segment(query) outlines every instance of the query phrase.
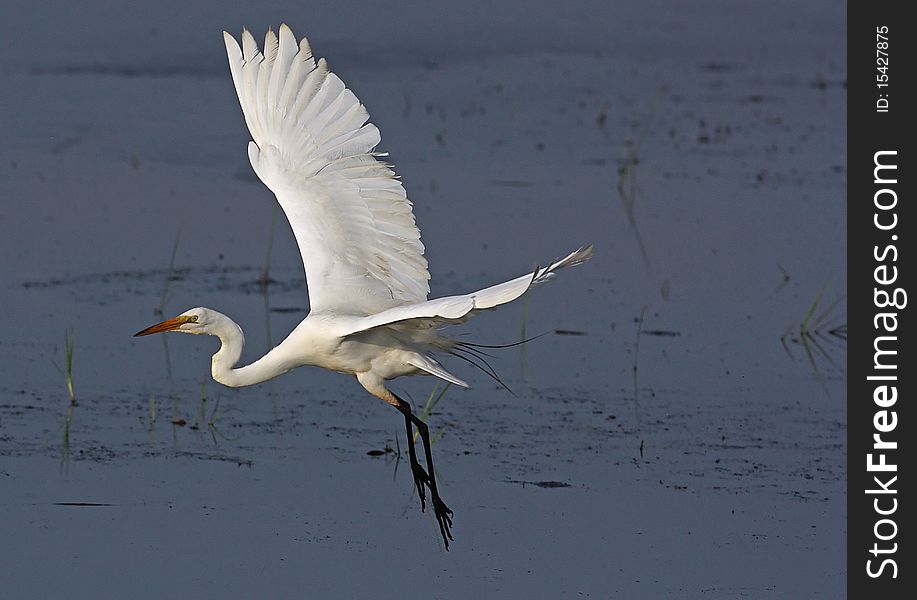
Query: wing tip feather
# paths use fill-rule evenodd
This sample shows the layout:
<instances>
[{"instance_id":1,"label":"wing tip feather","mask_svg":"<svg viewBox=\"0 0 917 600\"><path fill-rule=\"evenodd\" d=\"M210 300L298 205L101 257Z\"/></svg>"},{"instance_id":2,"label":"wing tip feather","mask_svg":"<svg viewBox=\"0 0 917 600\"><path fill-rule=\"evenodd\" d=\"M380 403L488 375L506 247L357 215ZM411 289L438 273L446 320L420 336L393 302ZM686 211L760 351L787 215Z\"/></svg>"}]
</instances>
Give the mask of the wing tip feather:
<instances>
[{"instance_id":1,"label":"wing tip feather","mask_svg":"<svg viewBox=\"0 0 917 600\"><path fill-rule=\"evenodd\" d=\"M241 60L243 56L241 47L236 39L228 31L224 30L223 35L224 43L230 58L236 60Z\"/></svg>"}]
</instances>

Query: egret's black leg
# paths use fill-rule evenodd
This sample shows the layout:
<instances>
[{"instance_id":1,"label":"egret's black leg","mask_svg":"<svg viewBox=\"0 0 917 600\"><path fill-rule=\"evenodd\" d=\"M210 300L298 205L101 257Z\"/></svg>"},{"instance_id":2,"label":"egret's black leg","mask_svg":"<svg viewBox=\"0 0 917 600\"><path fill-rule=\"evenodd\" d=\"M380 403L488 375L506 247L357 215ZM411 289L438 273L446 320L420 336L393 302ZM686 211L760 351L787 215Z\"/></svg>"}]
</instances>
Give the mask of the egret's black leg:
<instances>
[{"instance_id":1,"label":"egret's black leg","mask_svg":"<svg viewBox=\"0 0 917 600\"><path fill-rule=\"evenodd\" d=\"M435 477L428 426L412 412L410 404L396 395L395 397L399 403L396 407L405 417L408 439L409 455L415 482L421 500L422 510L425 510L425 495L423 487L424 483L429 488L434 511L446 549L449 549L449 541L453 539L451 532L453 511L444 503L438 493ZM423 442L428 472L417 461L414 448L412 424L416 426Z\"/></svg>"},{"instance_id":2,"label":"egret's black leg","mask_svg":"<svg viewBox=\"0 0 917 600\"><path fill-rule=\"evenodd\" d=\"M409 458L415 485L416 485L423 512L425 509L425 492L424 483L428 481L429 476L417 460L414 444L414 440L411 416L412 416L411 408L406 402L402 401L403 405L407 408L397 407L403 413L405 420Z\"/></svg>"},{"instance_id":3,"label":"egret's black leg","mask_svg":"<svg viewBox=\"0 0 917 600\"><path fill-rule=\"evenodd\" d=\"M432 459L432 454L430 441L428 427L422 420L412 414L412 420L418 429L424 445L425 455L429 472L429 477L427 482L430 489L431 496L431 500L444 542L446 548L448 551L449 540L453 539L451 533L452 520L451 519L453 512L442 500L438 493Z\"/></svg>"}]
</instances>

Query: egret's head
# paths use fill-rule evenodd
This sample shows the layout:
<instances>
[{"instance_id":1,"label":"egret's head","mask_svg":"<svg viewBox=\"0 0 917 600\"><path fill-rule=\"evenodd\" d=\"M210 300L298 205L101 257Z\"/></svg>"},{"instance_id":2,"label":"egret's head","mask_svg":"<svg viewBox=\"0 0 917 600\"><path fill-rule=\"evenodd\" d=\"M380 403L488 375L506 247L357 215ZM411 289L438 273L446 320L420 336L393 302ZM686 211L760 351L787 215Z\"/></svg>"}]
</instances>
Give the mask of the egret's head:
<instances>
[{"instance_id":1,"label":"egret's head","mask_svg":"<svg viewBox=\"0 0 917 600\"><path fill-rule=\"evenodd\" d=\"M143 336L161 332L174 331L185 333L198 334L209 333L210 329L213 313L210 309L199 307L187 311L177 316L149 327L135 334L135 336Z\"/></svg>"}]
</instances>

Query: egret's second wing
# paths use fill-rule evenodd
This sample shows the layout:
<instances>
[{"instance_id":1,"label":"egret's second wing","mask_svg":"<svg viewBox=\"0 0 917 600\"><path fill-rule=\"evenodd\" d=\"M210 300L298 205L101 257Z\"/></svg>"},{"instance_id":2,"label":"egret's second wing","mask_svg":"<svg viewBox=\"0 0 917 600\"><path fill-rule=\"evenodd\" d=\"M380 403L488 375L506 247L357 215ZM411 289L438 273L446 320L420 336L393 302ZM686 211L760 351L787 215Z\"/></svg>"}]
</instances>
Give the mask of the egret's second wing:
<instances>
[{"instance_id":1,"label":"egret's second wing","mask_svg":"<svg viewBox=\"0 0 917 600\"><path fill-rule=\"evenodd\" d=\"M378 160L373 150L380 140L379 130L368 121L369 115L352 92L328 68L323 58L316 63L306 38L297 45L292 30L282 24L278 36L268 31L262 55L249 31L243 31L241 48L230 34L223 32L233 79L253 142L249 144L249 158L258 177L274 192L291 225L301 253L307 277L311 312L333 311L369 315L401 304L424 301L429 293L427 264L409 200L390 166Z\"/></svg>"},{"instance_id":2,"label":"egret's second wing","mask_svg":"<svg viewBox=\"0 0 917 600\"><path fill-rule=\"evenodd\" d=\"M373 315L357 319L349 323L346 331L341 335L350 335L382 326L410 321L430 327L463 322L474 313L508 303L519 297L534 285L549 281L555 277L557 271L563 268L580 265L591 258L594 247L590 244L579 248L563 258L551 262L547 267L539 268L530 273L502 283L468 294L444 297L422 302L398 306Z\"/></svg>"}]
</instances>

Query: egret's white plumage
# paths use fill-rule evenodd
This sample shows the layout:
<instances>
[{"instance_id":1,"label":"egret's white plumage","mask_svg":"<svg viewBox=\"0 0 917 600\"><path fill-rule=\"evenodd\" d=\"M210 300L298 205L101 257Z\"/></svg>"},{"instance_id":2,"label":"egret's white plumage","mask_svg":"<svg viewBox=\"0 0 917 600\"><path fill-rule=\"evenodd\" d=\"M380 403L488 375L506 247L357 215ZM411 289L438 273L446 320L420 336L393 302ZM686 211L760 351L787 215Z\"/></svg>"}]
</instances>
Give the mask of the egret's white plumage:
<instances>
[{"instance_id":1,"label":"egret's white plumage","mask_svg":"<svg viewBox=\"0 0 917 600\"><path fill-rule=\"evenodd\" d=\"M419 233L406 192L390 166L374 150L381 137L362 104L320 58L317 62L305 37L297 44L291 29L282 24L278 34L267 32L262 53L248 30L242 33L241 46L230 34L223 32L233 81L252 140L247 151L255 173L275 195L289 221L301 253L308 284L310 313L285 340L256 362L236 368L245 341L241 328L222 313L200 307L141 331L137 335L169 331L215 335L223 342L212 360L212 378L232 388L259 383L300 366L311 365L356 376L365 389L399 409L406 419L412 468L422 505L425 485L429 490L447 549L452 513L438 496L425 424L411 413L410 405L386 388L385 381L401 376L427 373L467 388L468 384L445 369L433 355L455 349L456 342L437 333L440 326L461 323L475 312L492 308L518 298L533 285L549 280L559 268L580 264L591 257L592 246L585 246L531 273L469 294L427 300L430 277ZM421 430L429 473L415 460L411 424Z\"/></svg>"},{"instance_id":2,"label":"egret's white plumage","mask_svg":"<svg viewBox=\"0 0 917 600\"><path fill-rule=\"evenodd\" d=\"M284 24L278 37L268 31L263 56L249 31L242 32L242 48L230 34L223 33L233 79L253 142L249 143L249 157L256 174L276 196L293 229L306 268L311 311L369 315L408 302L425 301L429 292L427 262L406 191L390 167L372 154L381 137L362 104L321 59L316 62L305 38L297 46L292 31Z\"/></svg>"}]
</instances>

